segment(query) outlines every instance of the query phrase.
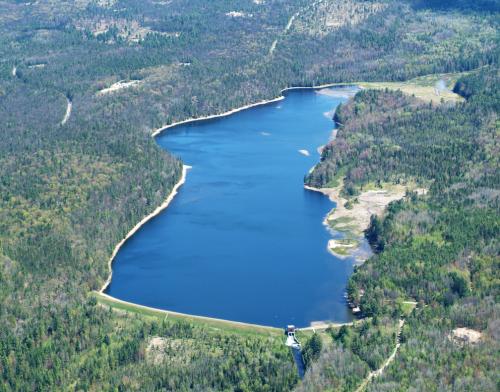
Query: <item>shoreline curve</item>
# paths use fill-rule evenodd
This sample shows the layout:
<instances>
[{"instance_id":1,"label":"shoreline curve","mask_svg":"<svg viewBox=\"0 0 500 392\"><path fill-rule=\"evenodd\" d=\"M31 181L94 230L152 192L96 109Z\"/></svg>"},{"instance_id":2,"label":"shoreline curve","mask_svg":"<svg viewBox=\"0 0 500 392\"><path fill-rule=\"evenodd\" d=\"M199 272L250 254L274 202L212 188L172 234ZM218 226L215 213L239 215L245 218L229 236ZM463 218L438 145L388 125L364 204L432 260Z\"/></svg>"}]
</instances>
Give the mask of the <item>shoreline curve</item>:
<instances>
[{"instance_id":1,"label":"shoreline curve","mask_svg":"<svg viewBox=\"0 0 500 392\"><path fill-rule=\"evenodd\" d=\"M167 130L174 127L191 123L205 121L229 116L233 114L253 108L277 102L285 99L284 94L289 91L306 90L317 90L334 87L358 87L354 84L331 83L321 85L308 87L306 86L301 86L289 87L282 90L281 89L280 96L272 99L259 101L255 103L246 105L218 114L209 115L198 117L194 117L172 123L172 124L165 125L153 130L151 136L155 137Z\"/></svg>"},{"instance_id":2,"label":"shoreline curve","mask_svg":"<svg viewBox=\"0 0 500 392\"><path fill-rule=\"evenodd\" d=\"M108 262L109 275L107 279L101 288L98 292L100 294L105 295L111 298L115 298L103 293L107 288L111 282L113 273L112 266L114 260L118 252L128 239L132 237L143 225L166 209L172 201L177 194L180 188L185 182L187 175L187 171L193 167L187 165L183 165L182 173L180 179L174 186L171 191L166 200L151 213L145 217L133 227L121 241L116 245Z\"/></svg>"},{"instance_id":3,"label":"shoreline curve","mask_svg":"<svg viewBox=\"0 0 500 392\"><path fill-rule=\"evenodd\" d=\"M132 228L122 240L116 245L108 262L108 266L109 274L107 279L97 294L104 297L113 302L122 304L131 305L143 309L161 312L181 317L192 318L199 320L214 321L236 325L258 328L264 328L275 329L275 327L267 326L209 317L176 312L146 306L118 299L104 292L111 282L113 273L112 266L114 260L118 252L128 239L134 235L145 223L165 210L177 194L180 187L185 183L188 170L193 167L184 164L180 180L175 185L171 192L165 201L150 214L144 218ZM154 138L170 128L186 124L230 116L230 115L252 108L280 101L285 99L284 93L288 91L307 90L317 90L332 87L358 87L354 84L331 83L315 86L296 86L283 89L280 96L274 99L264 100L251 104L246 105L218 114L186 119L169 124L153 130L151 136ZM318 188L317 192L322 192Z\"/></svg>"}]
</instances>

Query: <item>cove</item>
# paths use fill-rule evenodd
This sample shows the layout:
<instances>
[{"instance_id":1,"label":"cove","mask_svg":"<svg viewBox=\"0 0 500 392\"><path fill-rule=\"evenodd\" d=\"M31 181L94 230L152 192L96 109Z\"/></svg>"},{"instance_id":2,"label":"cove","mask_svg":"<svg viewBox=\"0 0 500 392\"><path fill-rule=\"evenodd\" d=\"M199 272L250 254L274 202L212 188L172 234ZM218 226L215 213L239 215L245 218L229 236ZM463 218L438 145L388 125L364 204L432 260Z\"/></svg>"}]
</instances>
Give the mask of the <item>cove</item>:
<instances>
[{"instance_id":1,"label":"cove","mask_svg":"<svg viewBox=\"0 0 500 392\"><path fill-rule=\"evenodd\" d=\"M113 278L105 293L121 300L176 312L279 327L290 324L304 327L315 321L347 322L353 319L343 297L347 281L353 270L354 259L337 259L327 251L327 243L333 234L323 224L324 217L334 205L325 195L303 189L303 177L319 160L318 147L327 143L331 137L334 124L332 120L333 110L355 92L354 88L286 91L284 100L256 107L221 118L179 125L168 130L156 138L159 145L192 166L185 183L167 209L148 222L121 247L113 263Z\"/></svg>"}]
</instances>

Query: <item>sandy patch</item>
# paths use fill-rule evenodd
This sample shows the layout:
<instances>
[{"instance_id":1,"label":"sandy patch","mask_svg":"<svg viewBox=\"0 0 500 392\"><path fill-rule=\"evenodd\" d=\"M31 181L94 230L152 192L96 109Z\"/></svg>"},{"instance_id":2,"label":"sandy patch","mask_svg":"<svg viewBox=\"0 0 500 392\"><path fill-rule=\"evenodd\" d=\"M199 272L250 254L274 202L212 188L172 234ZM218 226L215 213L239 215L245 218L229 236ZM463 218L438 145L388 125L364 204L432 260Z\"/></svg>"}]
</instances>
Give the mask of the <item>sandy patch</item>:
<instances>
[{"instance_id":1,"label":"sandy patch","mask_svg":"<svg viewBox=\"0 0 500 392\"><path fill-rule=\"evenodd\" d=\"M145 352L145 357L148 362L153 363L157 365L163 363L167 365L174 364L181 366L186 364L196 358L196 352L200 347L193 339L189 338L176 339L156 336L149 339ZM224 354L221 349L217 347L211 348L204 346L204 348L214 356L220 356Z\"/></svg>"},{"instance_id":2,"label":"sandy patch","mask_svg":"<svg viewBox=\"0 0 500 392\"><path fill-rule=\"evenodd\" d=\"M299 328L297 328L297 330L304 331L313 331L315 332L321 330L325 330L329 328L339 328L342 326L350 326L354 325L360 321L354 321L343 323L332 323L328 321L312 321L309 327Z\"/></svg>"},{"instance_id":3,"label":"sandy patch","mask_svg":"<svg viewBox=\"0 0 500 392\"><path fill-rule=\"evenodd\" d=\"M241 18L250 17L254 16L252 14L248 14L244 12L238 11L231 11L225 14L225 15L232 18Z\"/></svg>"},{"instance_id":4,"label":"sandy patch","mask_svg":"<svg viewBox=\"0 0 500 392\"><path fill-rule=\"evenodd\" d=\"M479 342L482 338L482 333L478 331L472 329L461 327L463 328L455 328L449 336L449 338L453 341L459 344L468 344L466 343L474 344Z\"/></svg>"},{"instance_id":5,"label":"sandy patch","mask_svg":"<svg viewBox=\"0 0 500 392\"><path fill-rule=\"evenodd\" d=\"M347 242L344 240L338 240L332 239L330 240L329 241L329 247L331 248L341 246L347 248L352 248L356 246L356 244L354 243Z\"/></svg>"},{"instance_id":6,"label":"sandy patch","mask_svg":"<svg viewBox=\"0 0 500 392\"><path fill-rule=\"evenodd\" d=\"M38 64L34 64L27 67L31 69L42 68L46 67L46 64L45 63L42 63Z\"/></svg>"},{"instance_id":7,"label":"sandy patch","mask_svg":"<svg viewBox=\"0 0 500 392\"><path fill-rule=\"evenodd\" d=\"M106 8L110 8L114 6L116 4L117 0L97 0L97 4L101 7Z\"/></svg>"},{"instance_id":8,"label":"sandy patch","mask_svg":"<svg viewBox=\"0 0 500 392\"><path fill-rule=\"evenodd\" d=\"M344 241L346 240L338 240L332 239L328 241L327 250L335 256L339 258L345 258L350 256L352 250L358 246L357 241L349 242Z\"/></svg>"},{"instance_id":9,"label":"sandy patch","mask_svg":"<svg viewBox=\"0 0 500 392\"><path fill-rule=\"evenodd\" d=\"M165 350L168 345L168 339L161 337L152 337L149 341L145 352L147 360L155 364L161 363L165 358Z\"/></svg>"},{"instance_id":10,"label":"sandy patch","mask_svg":"<svg viewBox=\"0 0 500 392\"><path fill-rule=\"evenodd\" d=\"M390 202L404 198L407 188L401 185L393 185L385 189L369 190L362 193L348 203L348 200L341 196L340 192L342 185L335 188L325 188L319 189L306 186L306 189L320 192L328 196L332 201L336 203L336 207L326 216L324 223L326 226L338 232L344 233L345 238L341 239L331 239L328 244L328 250L337 257L344 258L355 256L358 262L364 262L369 255L369 252L362 252L361 246L364 242L364 231L368 228L371 216L374 215L381 216ZM421 194L425 194L425 190L421 189L416 189L417 193Z\"/></svg>"},{"instance_id":11,"label":"sandy patch","mask_svg":"<svg viewBox=\"0 0 500 392\"><path fill-rule=\"evenodd\" d=\"M369 225L371 216L374 215L380 216L390 202L403 198L406 190L403 186L395 186L390 190L372 190L361 193L357 198L357 202L353 202L350 209L346 207L347 200L340 195L340 187L334 188L322 189L322 192L329 196L332 201L336 202L336 206L326 218L326 223L331 226L340 231L349 231L361 236Z\"/></svg>"},{"instance_id":12,"label":"sandy patch","mask_svg":"<svg viewBox=\"0 0 500 392\"><path fill-rule=\"evenodd\" d=\"M340 98L349 99L353 97L357 92L359 90L355 89L331 88L322 88L324 89L317 90L316 93L322 95L331 96L329 97ZM332 110L332 111L324 113L324 114L330 118L332 118L336 110Z\"/></svg>"},{"instance_id":13,"label":"sandy patch","mask_svg":"<svg viewBox=\"0 0 500 392\"><path fill-rule=\"evenodd\" d=\"M140 84L140 80L134 80L130 81L120 81L113 84L109 87L101 90L96 93L96 95L100 96L118 91L127 88Z\"/></svg>"}]
</instances>

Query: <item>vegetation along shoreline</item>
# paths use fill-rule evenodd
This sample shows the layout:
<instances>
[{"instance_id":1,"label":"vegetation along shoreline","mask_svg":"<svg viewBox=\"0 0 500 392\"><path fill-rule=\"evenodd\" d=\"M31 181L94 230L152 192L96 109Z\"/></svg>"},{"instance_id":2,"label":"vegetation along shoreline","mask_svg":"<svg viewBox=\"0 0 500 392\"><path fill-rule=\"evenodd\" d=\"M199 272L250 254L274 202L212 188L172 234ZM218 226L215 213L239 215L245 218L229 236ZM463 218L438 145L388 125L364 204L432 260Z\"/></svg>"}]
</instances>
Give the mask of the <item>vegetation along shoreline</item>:
<instances>
[{"instance_id":1,"label":"vegetation along shoreline","mask_svg":"<svg viewBox=\"0 0 500 392\"><path fill-rule=\"evenodd\" d=\"M151 136L156 137L168 129L181 125L202 121L212 120L214 119L226 117L239 112L249 109L281 101L281 100L285 99L285 93L289 91L306 90L318 90L326 88L339 87L351 87L356 88L357 84L348 84L331 83L315 86L301 86L289 87L281 90L280 96L272 99L264 100L249 104L218 114L190 118L159 127L152 132Z\"/></svg>"},{"instance_id":2,"label":"vegetation along shoreline","mask_svg":"<svg viewBox=\"0 0 500 392\"><path fill-rule=\"evenodd\" d=\"M112 278L112 265L115 258L118 252L128 239L132 237L143 225L166 209L172 201L178 192L180 188L185 182L188 170L191 169L191 166L183 165L182 173L180 179L174 186L167 199L150 214L145 217L131 229L123 239L116 245L108 262L109 274L107 279L99 291L98 290L99 294L104 294L104 292L111 282Z\"/></svg>"},{"instance_id":3,"label":"vegetation along shoreline","mask_svg":"<svg viewBox=\"0 0 500 392\"><path fill-rule=\"evenodd\" d=\"M166 209L178 193L179 188L186 182L187 172L192 166L183 165L182 175L165 201L150 214L144 218L132 228L122 240L116 245L108 262L109 276L97 294L117 303L121 303L141 308L146 308L155 311L161 311L182 317L205 320L215 320L219 322L233 324L239 324L251 327L262 328L274 328L274 327L238 322L239 321L226 320L165 310L158 309L118 299L104 292L111 283L113 273L112 266L114 260L117 254L126 241L130 238L146 223L158 215ZM349 87L356 88L356 85L344 85L336 83L331 83L315 86L299 86L286 88L281 91L281 96L273 99L261 101L230 110L221 114L211 115L179 121L157 129L153 131L152 137L156 137L168 129L178 126L196 122L209 120L226 117L245 110L269 104L283 100L287 91L308 90L318 90L326 88L339 87Z\"/></svg>"},{"instance_id":4,"label":"vegetation along shoreline","mask_svg":"<svg viewBox=\"0 0 500 392\"><path fill-rule=\"evenodd\" d=\"M185 119L161 127L154 130L151 135L153 139L169 129L179 126L192 123L212 120L227 117L240 112L257 107L266 105L281 101L285 98L285 92L303 90L319 90L329 88L346 88L361 89L369 87L369 83L359 82L355 83L329 83L313 86L294 86L282 89L278 97L253 103L229 110L223 113ZM166 209L186 180L187 171L192 167L184 165L183 172L179 181L174 187L164 203L163 203L153 212L140 221L116 246L108 263L109 273L108 278L98 293L111 299L133 306L143 307L145 306L121 300L104 293L111 282L112 278L112 264L118 252L126 241L138 231L143 225ZM327 248L331 254L337 257L344 258L358 252L360 249L359 237L354 244L345 254L330 247L330 241ZM304 189L321 193L338 205L341 200L340 195L337 200L332 194L331 189L317 188L304 185ZM206 319L204 316L194 315L163 310L170 314L177 314L186 317ZM367 253L362 255L356 255L356 260L361 263L365 261L369 256ZM324 220L325 225L329 226L328 219L338 207L334 207L327 215ZM229 323L240 323L236 321L206 318ZM363 231L367 227L359 227L356 229ZM273 328L266 326L256 326L256 327ZM246 325L253 326L253 324L241 323ZM154 308L146 307L152 310L159 310ZM397 90L399 85L392 87ZM318 320L318 322L324 322L324 320ZM391 89L390 85L385 87Z\"/></svg>"}]
</instances>

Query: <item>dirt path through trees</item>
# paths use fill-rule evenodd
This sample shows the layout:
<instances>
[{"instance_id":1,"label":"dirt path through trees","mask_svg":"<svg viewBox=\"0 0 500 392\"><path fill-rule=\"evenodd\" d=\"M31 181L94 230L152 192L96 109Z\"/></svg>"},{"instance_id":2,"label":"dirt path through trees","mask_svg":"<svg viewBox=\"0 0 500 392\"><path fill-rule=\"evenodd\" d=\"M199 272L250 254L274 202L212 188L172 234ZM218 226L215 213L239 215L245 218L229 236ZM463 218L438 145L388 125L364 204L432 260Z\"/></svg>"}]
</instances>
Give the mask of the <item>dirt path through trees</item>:
<instances>
[{"instance_id":1,"label":"dirt path through trees","mask_svg":"<svg viewBox=\"0 0 500 392\"><path fill-rule=\"evenodd\" d=\"M380 368L369 373L369 374L356 390L356 392L362 392L366 387L371 380L382 375L387 366L394 360L397 353L401 345L400 338L403 326L404 326L405 320L401 319L400 318L396 340L396 345L392 353L382 365Z\"/></svg>"},{"instance_id":2,"label":"dirt path through trees","mask_svg":"<svg viewBox=\"0 0 500 392\"><path fill-rule=\"evenodd\" d=\"M286 34L291 28L292 27L295 20L300 14L302 10L300 10L291 16L285 28L281 34L280 36L282 36ZM275 50L279 40L279 38L278 38L273 41L269 51L269 56L272 56ZM324 0L318 0L306 7L307 8L316 6L319 3L323 1Z\"/></svg>"},{"instance_id":3,"label":"dirt path through trees","mask_svg":"<svg viewBox=\"0 0 500 392\"><path fill-rule=\"evenodd\" d=\"M69 119L71 115L72 109L72 101L67 97L66 96L67 102L67 106L66 111L64 117L61 122L60 125L65 125Z\"/></svg>"}]
</instances>

